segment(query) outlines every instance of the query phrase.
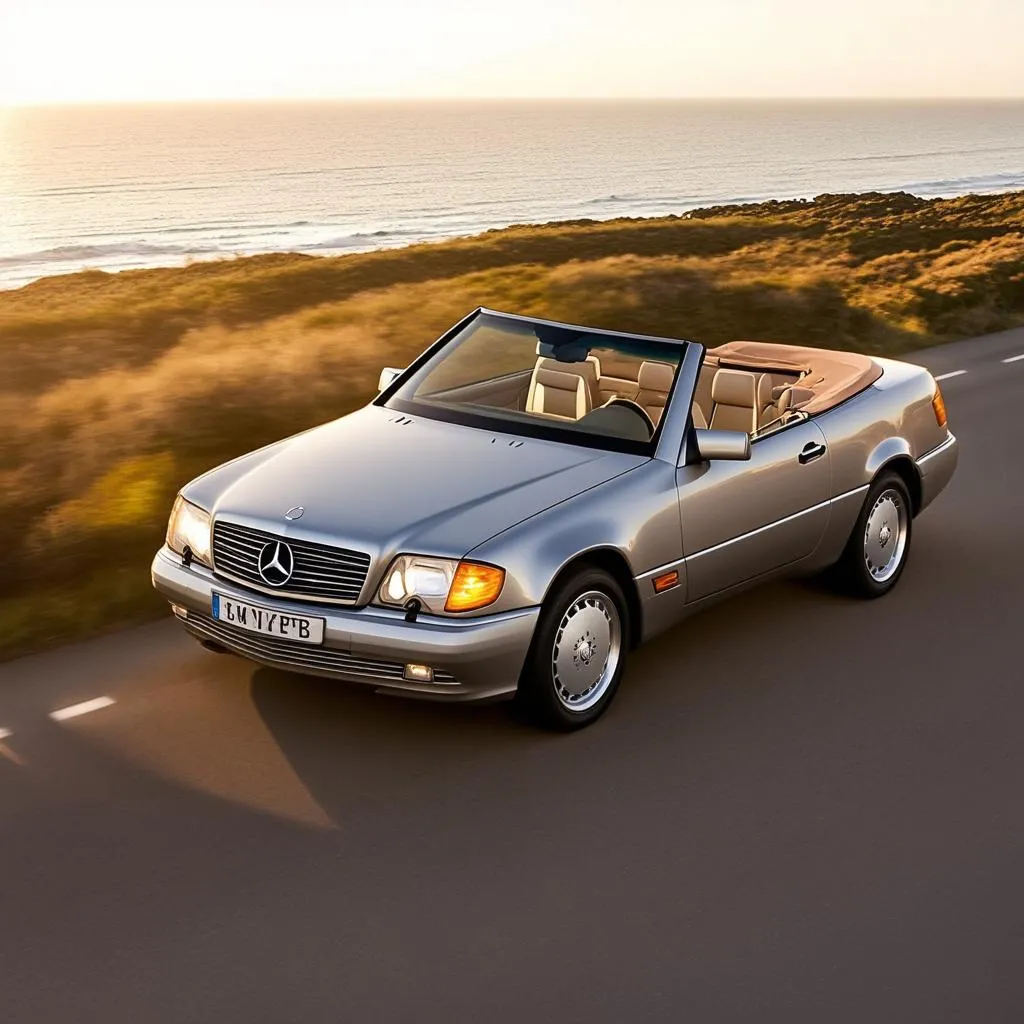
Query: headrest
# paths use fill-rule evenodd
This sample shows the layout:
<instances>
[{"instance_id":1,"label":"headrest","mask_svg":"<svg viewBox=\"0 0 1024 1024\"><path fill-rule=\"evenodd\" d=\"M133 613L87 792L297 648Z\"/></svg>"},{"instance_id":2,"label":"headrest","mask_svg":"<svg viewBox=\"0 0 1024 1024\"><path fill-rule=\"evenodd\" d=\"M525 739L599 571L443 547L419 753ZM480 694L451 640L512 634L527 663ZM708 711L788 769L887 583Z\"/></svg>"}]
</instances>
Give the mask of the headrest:
<instances>
[{"instance_id":1,"label":"headrest","mask_svg":"<svg viewBox=\"0 0 1024 1024\"><path fill-rule=\"evenodd\" d=\"M561 362L551 357L540 357L536 365L538 370L545 369L561 373L568 373L581 376L588 381L596 382L600 374L600 366L596 359L574 362Z\"/></svg>"},{"instance_id":2,"label":"headrest","mask_svg":"<svg viewBox=\"0 0 1024 1024\"><path fill-rule=\"evenodd\" d=\"M772 403L772 379L770 375L766 373L757 377L757 406L759 410L763 410Z\"/></svg>"},{"instance_id":3,"label":"headrest","mask_svg":"<svg viewBox=\"0 0 1024 1024\"><path fill-rule=\"evenodd\" d=\"M638 375L638 386L640 390L658 391L667 393L671 388L674 376L674 368L670 364L654 361L642 361Z\"/></svg>"},{"instance_id":4,"label":"headrest","mask_svg":"<svg viewBox=\"0 0 1024 1024\"><path fill-rule=\"evenodd\" d=\"M756 407L757 390L757 380L754 374L750 372L725 369L719 369L715 374L712 384L712 400L717 404L753 409Z\"/></svg>"},{"instance_id":5,"label":"headrest","mask_svg":"<svg viewBox=\"0 0 1024 1024\"><path fill-rule=\"evenodd\" d=\"M564 372L539 366L536 371L536 382L546 388L567 391L576 392L581 384L585 384L581 375L576 373Z\"/></svg>"}]
</instances>

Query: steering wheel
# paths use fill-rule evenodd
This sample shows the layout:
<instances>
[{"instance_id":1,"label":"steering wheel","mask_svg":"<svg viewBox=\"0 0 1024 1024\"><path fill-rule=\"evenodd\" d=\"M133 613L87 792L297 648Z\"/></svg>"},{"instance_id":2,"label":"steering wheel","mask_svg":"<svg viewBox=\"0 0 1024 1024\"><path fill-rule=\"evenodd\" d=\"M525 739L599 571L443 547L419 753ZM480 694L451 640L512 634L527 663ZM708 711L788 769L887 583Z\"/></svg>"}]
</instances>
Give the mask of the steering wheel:
<instances>
[{"instance_id":1,"label":"steering wheel","mask_svg":"<svg viewBox=\"0 0 1024 1024\"><path fill-rule=\"evenodd\" d=\"M649 437L653 437L656 428L654 423L650 416L640 404L632 400L619 397L616 397L603 404L602 408L622 407L630 410L639 416L644 422L649 431Z\"/></svg>"}]
</instances>

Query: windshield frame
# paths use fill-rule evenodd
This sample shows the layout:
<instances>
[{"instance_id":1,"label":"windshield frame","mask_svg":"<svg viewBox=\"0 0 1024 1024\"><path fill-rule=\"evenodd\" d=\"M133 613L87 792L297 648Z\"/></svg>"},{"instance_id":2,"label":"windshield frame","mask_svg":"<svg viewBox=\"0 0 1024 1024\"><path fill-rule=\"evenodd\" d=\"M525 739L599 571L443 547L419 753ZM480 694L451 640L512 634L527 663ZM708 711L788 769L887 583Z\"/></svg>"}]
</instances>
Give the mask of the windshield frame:
<instances>
[{"instance_id":1,"label":"windshield frame","mask_svg":"<svg viewBox=\"0 0 1024 1024\"><path fill-rule=\"evenodd\" d=\"M388 387L375 398L372 404L399 412L505 434L549 440L581 447L654 457L669 417L668 412L674 399L687 351L694 343L681 340L593 328L507 313L479 307L458 322L403 370ZM536 418L527 413L493 414L452 406L444 406L404 396L400 393L437 367L450 343L480 318L522 325L559 328L600 339L621 339L659 348L671 353L676 366L664 413L650 440L640 441L603 434Z\"/></svg>"}]
</instances>

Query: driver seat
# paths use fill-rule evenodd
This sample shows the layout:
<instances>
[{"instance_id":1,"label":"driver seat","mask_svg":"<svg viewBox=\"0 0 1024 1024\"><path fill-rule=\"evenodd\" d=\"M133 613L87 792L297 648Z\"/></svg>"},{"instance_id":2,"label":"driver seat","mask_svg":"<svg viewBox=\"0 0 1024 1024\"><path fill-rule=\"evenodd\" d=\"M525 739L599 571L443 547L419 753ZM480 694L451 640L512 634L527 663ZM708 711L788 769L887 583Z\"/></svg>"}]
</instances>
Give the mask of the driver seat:
<instances>
[{"instance_id":1,"label":"driver seat","mask_svg":"<svg viewBox=\"0 0 1024 1024\"><path fill-rule=\"evenodd\" d=\"M535 369L526 405L526 411L567 420L575 421L590 412L593 406L590 391L583 376L538 365Z\"/></svg>"}]
</instances>

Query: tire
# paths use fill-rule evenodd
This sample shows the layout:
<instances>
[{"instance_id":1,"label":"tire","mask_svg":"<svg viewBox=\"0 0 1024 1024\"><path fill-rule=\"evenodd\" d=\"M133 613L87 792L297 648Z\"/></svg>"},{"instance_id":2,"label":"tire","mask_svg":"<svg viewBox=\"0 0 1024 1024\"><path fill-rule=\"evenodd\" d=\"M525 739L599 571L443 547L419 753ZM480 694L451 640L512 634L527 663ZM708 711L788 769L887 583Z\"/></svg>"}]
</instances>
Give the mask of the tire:
<instances>
[{"instance_id":1,"label":"tire","mask_svg":"<svg viewBox=\"0 0 1024 1024\"><path fill-rule=\"evenodd\" d=\"M870 599L881 597L890 592L900 579L909 556L913 521L911 499L906 485L898 474L890 471L882 473L873 481L844 552L835 567L834 577L840 588L854 596Z\"/></svg>"},{"instance_id":2,"label":"tire","mask_svg":"<svg viewBox=\"0 0 1024 1024\"><path fill-rule=\"evenodd\" d=\"M535 725L555 730L569 731L585 727L600 717L612 702L622 677L630 638L627 605L621 589L612 576L602 570L588 567L574 573L556 586L545 601L520 678L515 703Z\"/></svg>"}]
</instances>

